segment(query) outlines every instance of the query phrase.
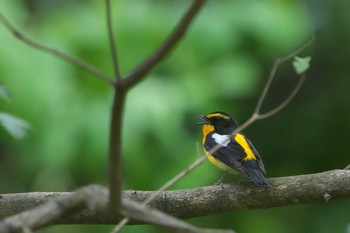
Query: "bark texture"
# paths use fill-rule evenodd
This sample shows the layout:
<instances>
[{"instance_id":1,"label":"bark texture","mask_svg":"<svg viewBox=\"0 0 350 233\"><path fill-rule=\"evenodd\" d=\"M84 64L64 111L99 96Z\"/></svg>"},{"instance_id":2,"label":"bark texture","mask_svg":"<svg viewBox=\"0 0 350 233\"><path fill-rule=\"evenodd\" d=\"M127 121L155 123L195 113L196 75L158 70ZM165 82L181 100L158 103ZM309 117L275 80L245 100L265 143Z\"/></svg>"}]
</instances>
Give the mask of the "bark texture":
<instances>
[{"instance_id":1,"label":"bark texture","mask_svg":"<svg viewBox=\"0 0 350 233\"><path fill-rule=\"evenodd\" d=\"M345 199L350 199L350 170L334 170L315 174L275 178L269 179L270 186L257 186L248 181L237 184L225 184L221 186L210 186L163 192L149 205L153 207L179 218L185 219L226 212L231 212L252 209L260 209L299 204L326 202ZM0 195L0 219L4 218L38 206L48 201L72 194L70 193L51 193L34 192L30 193L6 194ZM64 224L116 224L122 218L119 216L113 216L88 210L84 210L78 214L60 220L59 223ZM136 191L130 190L123 192L123 198L141 202L155 191ZM108 195L106 195L100 198L104 198Z\"/></svg>"}]
</instances>

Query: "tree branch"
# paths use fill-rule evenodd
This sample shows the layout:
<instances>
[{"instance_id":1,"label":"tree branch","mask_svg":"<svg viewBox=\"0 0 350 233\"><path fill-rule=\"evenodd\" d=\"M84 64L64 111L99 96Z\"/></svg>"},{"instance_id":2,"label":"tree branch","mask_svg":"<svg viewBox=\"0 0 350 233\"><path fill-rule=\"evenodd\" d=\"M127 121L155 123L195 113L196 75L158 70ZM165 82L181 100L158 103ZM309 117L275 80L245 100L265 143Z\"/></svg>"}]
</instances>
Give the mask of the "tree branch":
<instances>
[{"instance_id":1,"label":"tree branch","mask_svg":"<svg viewBox=\"0 0 350 233\"><path fill-rule=\"evenodd\" d=\"M110 196L110 202L111 210L116 214L120 205L120 198L122 186L121 144L122 114L126 92L138 82L145 78L146 74L165 57L185 33L190 24L204 2L204 0L195 0L180 22L165 42L130 75L126 78L117 80L115 84L115 95L113 105L111 120L109 151L109 182L111 195ZM110 21L110 10L109 1L106 0L106 4L108 16L108 24ZM111 38L112 30L109 24L109 30L111 46L111 49L113 49L113 38ZM112 54L113 57L113 50Z\"/></svg>"},{"instance_id":2,"label":"tree branch","mask_svg":"<svg viewBox=\"0 0 350 233\"><path fill-rule=\"evenodd\" d=\"M126 78L122 80L123 86L130 87L141 81L151 69L159 63L171 50L178 42L183 36L187 30L194 17L198 12L205 1L206 0L195 0L189 9L183 17L179 23L173 31L158 49L152 54L142 63L130 74Z\"/></svg>"},{"instance_id":3,"label":"tree branch","mask_svg":"<svg viewBox=\"0 0 350 233\"><path fill-rule=\"evenodd\" d=\"M121 201L122 183L123 179L122 166L122 122L123 112L125 101L125 93L122 89L118 89L116 85L113 102L111 118L109 144L109 160L108 164L109 168L109 175L110 201L110 208L112 212L117 213L120 207Z\"/></svg>"},{"instance_id":4,"label":"tree branch","mask_svg":"<svg viewBox=\"0 0 350 233\"><path fill-rule=\"evenodd\" d=\"M233 230L210 229L198 228L189 224L185 222L158 210L153 209L144 205L140 203L124 199L123 200L122 214L130 218L134 219L150 224L164 228L171 232L182 233L180 232L193 233L233 233Z\"/></svg>"},{"instance_id":5,"label":"tree branch","mask_svg":"<svg viewBox=\"0 0 350 233\"><path fill-rule=\"evenodd\" d=\"M91 73L95 75L102 80L111 85L115 84L114 83L109 77L96 68L90 64L84 61L69 55L57 49L49 47L36 41L32 39L28 36L16 29L14 25L0 12L0 23L4 25L16 38L28 45L44 52L51 54L79 67L86 71Z\"/></svg>"},{"instance_id":6,"label":"tree branch","mask_svg":"<svg viewBox=\"0 0 350 233\"><path fill-rule=\"evenodd\" d=\"M190 172L200 165L206 158L206 156L202 156L197 159L185 169L179 173L178 174L163 185L157 190L155 191L149 196L144 200L141 202L145 205L147 205L150 203L155 199L164 191L171 187ZM123 226L127 224L130 219L126 217L121 220L113 230L113 233L116 233L120 231Z\"/></svg>"},{"instance_id":7,"label":"tree branch","mask_svg":"<svg viewBox=\"0 0 350 233\"><path fill-rule=\"evenodd\" d=\"M76 192L60 195L57 198L50 200L34 209L26 210L18 214L9 217L0 222L0 233L18 232L20 231L29 232L33 229L38 229L48 225L62 221L62 217L67 218L71 214L85 207L94 215L105 215L109 213L108 211L108 190L102 186L92 185L77 190ZM139 222L151 224L164 228L172 232L178 232L199 233L203 232L212 233L231 233L234 231L226 230L202 229L193 226L163 212L156 210L134 201L123 199L121 211L121 214Z\"/></svg>"},{"instance_id":8,"label":"tree branch","mask_svg":"<svg viewBox=\"0 0 350 233\"><path fill-rule=\"evenodd\" d=\"M285 62L292 58L302 51L304 49L313 41L315 35L311 35L305 42L300 45L293 51L287 55L286 56L277 58L274 63L272 67L267 81L261 94L259 98L253 114L253 115L257 115L260 114L260 110L262 105L269 90L272 82L276 74L278 68L280 64Z\"/></svg>"},{"instance_id":9,"label":"tree branch","mask_svg":"<svg viewBox=\"0 0 350 233\"><path fill-rule=\"evenodd\" d=\"M270 117L275 114L277 113L287 106L290 102L295 96L298 92L305 81L306 77L306 75L307 74L303 73L300 78L297 84L292 91L288 97L280 104L271 110L265 113L259 114L257 119L260 120Z\"/></svg>"},{"instance_id":10,"label":"tree branch","mask_svg":"<svg viewBox=\"0 0 350 233\"><path fill-rule=\"evenodd\" d=\"M115 77L117 80L121 78L120 72L119 70L119 66L117 54L117 48L116 43L114 37L112 22L111 7L111 5L110 0L106 0L105 2L106 8L107 26L109 38L110 46L111 53L114 72Z\"/></svg>"},{"instance_id":11,"label":"tree branch","mask_svg":"<svg viewBox=\"0 0 350 233\"><path fill-rule=\"evenodd\" d=\"M222 186L214 186L200 187L191 189L168 191L163 192L149 205L181 219L185 219L227 212L232 212L251 209L261 209L291 205L313 203L328 202L345 199L350 199L350 170L332 170L320 173L305 175L276 178L269 178L270 186L256 186L252 182L248 181L238 184L226 184ZM48 201L61 197L69 197L70 193L21 193L17 194L4 194L0 196L0 218L2 218L36 207ZM113 215L103 212L96 213L96 211L86 210L75 215L65 218L59 221L60 224L115 224L122 218L118 215ZM130 191L123 191L123 197L129 199L139 202L142 202L154 194L154 191Z\"/></svg>"},{"instance_id":12,"label":"tree branch","mask_svg":"<svg viewBox=\"0 0 350 233\"><path fill-rule=\"evenodd\" d=\"M75 192L71 194L67 194L59 197L44 204L32 210L26 210L16 215L9 217L5 219L0 222L0 233L14 232L18 232L24 229L28 230L33 229L37 229L58 222L62 217L67 216L85 207L89 207L90 212L95 212L98 208L106 205L103 202L102 206L100 201L104 199L98 197L105 195L106 191L102 189L98 186L94 185L79 189ZM9 194L16 197L15 201L21 203L22 200L15 194ZM18 204L12 203L11 206L7 206L7 208L11 208L12 204L18 208ZM37 200L42 203L47 201ZM6 205L9 203L5 203Z\"/></svg>"}]
</instances>

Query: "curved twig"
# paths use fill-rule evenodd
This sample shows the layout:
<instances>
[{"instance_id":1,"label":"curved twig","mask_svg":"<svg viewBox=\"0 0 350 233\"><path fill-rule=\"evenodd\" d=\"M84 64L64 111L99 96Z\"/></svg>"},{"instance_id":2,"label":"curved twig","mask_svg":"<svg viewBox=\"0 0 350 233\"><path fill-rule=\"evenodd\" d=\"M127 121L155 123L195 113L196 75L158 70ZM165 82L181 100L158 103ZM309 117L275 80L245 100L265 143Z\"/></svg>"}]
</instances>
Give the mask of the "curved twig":
<instances>
[{"instance_id":1,"label":"curved twig","mask_svg":"<svg viewBox=\"0 0 350 233\"><path fill-rule=\"evenodd\" d=\"M109 77L96 68L90 64L84 61L67 54L59 50L45 45L38 42L16 29L14 25L0 12L0 23L1 23L18 39L28 45L37 49L53 55L62 59L81 68L86 71L92 73L105 82L111 85L114 85L114 81Z\"/></svg>"},{"instance_id":2,"label":"curved twig","mask_svg":"<svg viewBox=\"0 0 350 233\"><path fill-rule=\"evenodd\" d=\"M273 109L265 113L261 114L258 115L258 120L261 120L270 117L275 114L279 112L288 105L295 96L300 89L303 84L304 83L306 78L306 74L304 73L303 73L300 78L298 82L290 94L283 102Z\"/></svg>"},{"instance_id":3,"label":"curved twig","mask_svg":"<svg viewBox=\"0 0 350 233\"><path fill-rule=\"evenodd\" d=\"M280 64L285 62L295 56L307 47L314 39L314 35L311 35L308 39L289 54L283 57L280 57L276 59L272 67L267 81L261 94L259 98L253 114L256 115L260 114L260 110L263 103L269 90L269 89L274 78L277 70Z\"/></svg>"},{"instance_id":4,"label":"curved twig","mask_svg":"<svg viewBox=\"0 0 350 233\"><path fill-rule=\"evenodd\" d=\"M117 54L117 48L114 36L112 22L111 7L110 0L106 0L105 2L106 8L107 26L109 38L110 46L111 53L114 72L115 77L117 80L121 78L120 72L119 70L119 66Z\"/></svg>"},{"instance_id":5,"label":"curved twig","mask_svg":"<svg viewBox=\"0 0 350 233\"><path fill-rule=\"evenodd\" d=\"M189 9L176 27L164 42L159 47L156 51L152 54L142 63L130 74L126 78L122 80L123 86L129 88L142 80L150 70L162 60L171 50L178 42L183 36L187 30L189 26L205 1L206 0L195 0Z\"/></svg>"}]
</instances>

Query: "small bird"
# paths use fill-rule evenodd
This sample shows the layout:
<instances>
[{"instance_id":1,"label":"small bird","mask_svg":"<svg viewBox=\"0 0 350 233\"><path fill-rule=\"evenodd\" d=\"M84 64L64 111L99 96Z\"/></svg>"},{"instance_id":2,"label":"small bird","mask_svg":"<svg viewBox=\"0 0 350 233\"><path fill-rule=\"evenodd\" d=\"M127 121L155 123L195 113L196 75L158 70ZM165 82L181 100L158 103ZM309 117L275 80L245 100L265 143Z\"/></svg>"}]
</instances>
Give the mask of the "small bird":
<instances>
[{"instance_id":1,"label":"small bird","mask_svg":"<svg viewBox=\"0 0 350 233\"><path fill-rule=\"evenodd\" d=\"M224 112L213 112L206 115L199 115L197 116L204 121L197 124L202 125L204 150L209 161L218 168L224 171L224 173L217 183L220 183L225 174L228 172L232 174L237 174L237 172L244 176L249 177L256 185L267 185L268 183L263 173L266 173L264 165L259 154L250 141L241 133L237 133L233 136L231 136L232 132L239 127L231 115ZM209 153L212 149L219 144L221 146L214 153Z\"/></svg>"}]
</instances>

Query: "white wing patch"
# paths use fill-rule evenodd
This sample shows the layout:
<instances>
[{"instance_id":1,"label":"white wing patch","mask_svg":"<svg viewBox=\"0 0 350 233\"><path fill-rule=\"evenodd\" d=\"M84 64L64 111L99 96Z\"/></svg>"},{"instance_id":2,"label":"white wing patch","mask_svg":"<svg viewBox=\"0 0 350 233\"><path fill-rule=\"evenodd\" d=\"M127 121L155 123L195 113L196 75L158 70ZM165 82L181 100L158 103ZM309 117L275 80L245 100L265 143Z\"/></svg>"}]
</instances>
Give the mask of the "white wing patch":
<instances>
[{"instance_id":1,"label":"white wing patch","mask_svg":"<svg viewBox=\"0 0 350 233\"><path fill-rule=\"evenodd\" d=\"M230 138L229 135L222 135L215 133L213 135L212 133L212 138L214 139L216 143L221 145L222 146L226 147L230 142Z\"/></svg>"}]
</instances>

